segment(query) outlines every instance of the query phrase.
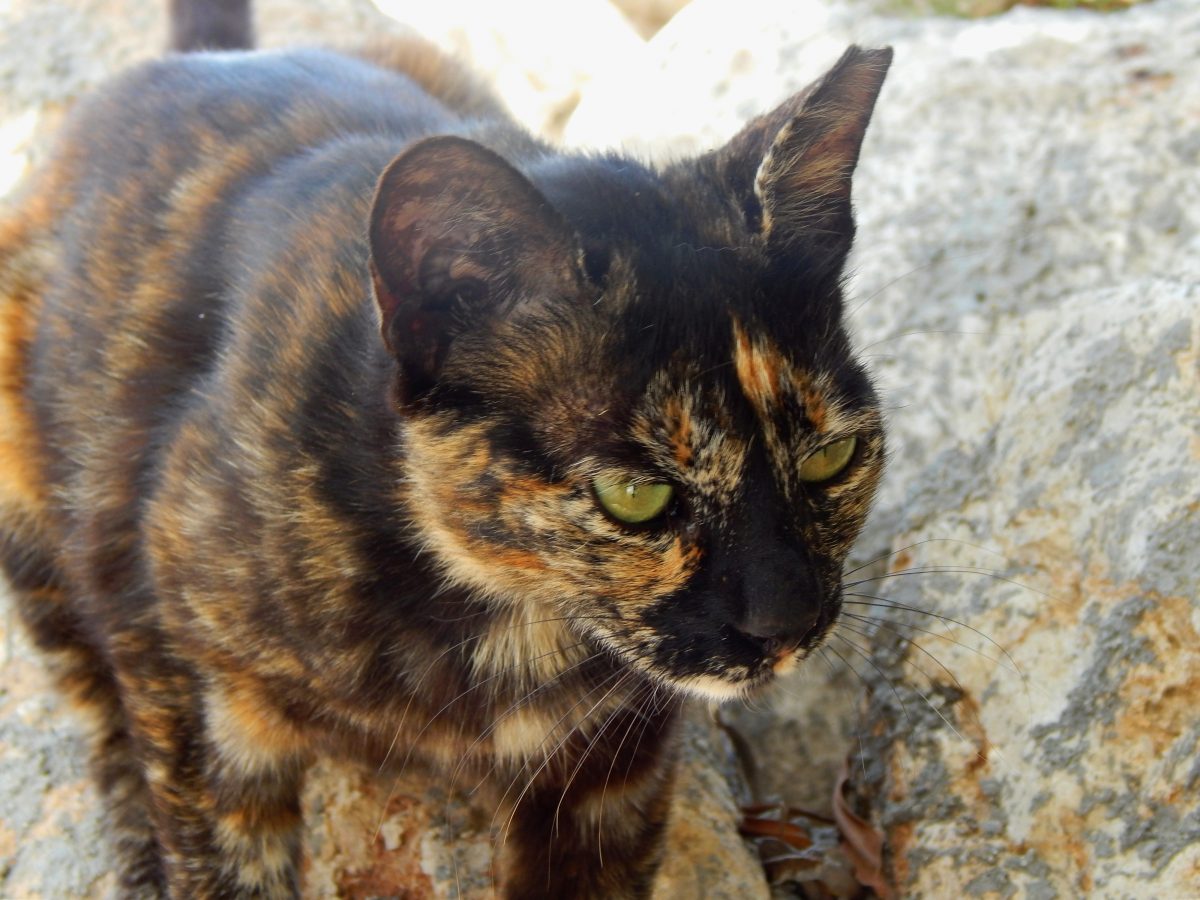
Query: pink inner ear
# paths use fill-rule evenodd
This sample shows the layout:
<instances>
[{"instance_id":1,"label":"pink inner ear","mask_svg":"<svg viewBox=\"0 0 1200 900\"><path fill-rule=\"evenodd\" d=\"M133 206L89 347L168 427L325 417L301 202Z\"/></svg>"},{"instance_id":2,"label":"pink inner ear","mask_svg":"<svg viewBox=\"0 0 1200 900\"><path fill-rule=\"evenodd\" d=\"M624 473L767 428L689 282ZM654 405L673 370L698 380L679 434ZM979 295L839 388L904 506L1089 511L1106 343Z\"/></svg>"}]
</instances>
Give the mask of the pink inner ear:
<instances>
[{"instance_id":1,"label":"pink inner ear","mask_svg":"<svg viewBox=\"0 0 1200 900\"><path fill-rule=\"evenodd\" d=\"M390 325L398 307L398 300L395 294L380 275L374 259L370 259L369 263L374 293L381 315L381 328L384 339L390 351L394 353L396 349L391 346Z\"/></svg>"}]
</instances>

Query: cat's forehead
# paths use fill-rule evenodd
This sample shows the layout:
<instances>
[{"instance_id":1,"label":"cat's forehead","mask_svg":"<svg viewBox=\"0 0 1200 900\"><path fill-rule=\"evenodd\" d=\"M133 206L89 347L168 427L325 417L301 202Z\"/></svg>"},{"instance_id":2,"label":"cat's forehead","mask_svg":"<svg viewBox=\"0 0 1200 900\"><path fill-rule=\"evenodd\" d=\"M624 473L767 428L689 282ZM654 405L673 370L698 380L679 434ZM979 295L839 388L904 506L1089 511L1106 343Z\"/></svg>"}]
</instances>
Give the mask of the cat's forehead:
<instances>
[{"instance_id":1,"label":"cat's forehead","mask_svg":"<svg viewBox=\"0 0 1200 900\"><path fill-rule=\"evenodd\" d=\"M727 388L720 382L701 378L693 366L676 365L658 371L651 380L631 420L631 435L656 469L690 488L694 494L707 498L719 506L726 505L738 492L752 437L737 425L737 412Z\"/></svg>"},{"instance_id":2,"label":"cat's forehead","mask_svg":"<svg viewBox=\"0 0 1200 900\"><path fill-rule=\"evenodd\" d=\"M655 467L721 505L738 493L752 446L764 449L778 485L785 494L795 487L796 467L811 451L833 439L876 427L877 412L873 404L853 396L833 373L815 361L799 359L784 348L770 332L731 313L724 321L728 340L721 344L726 358L717 364L679 354L650 378L631 418L633 438L643 448Z\"/></svg>"},{"instance_id":3,"label":"cat's forehead","mask_svg":"<svg viewBox=\"0 0 1200 900\"><path fill-rule=\"evenodd\" d=\"M769 437L778 427L778 419L785 417L820 439L853 429L856 425L832 371L816 360L798 361L785 351L768 331L748 327L735 314L731 319L731 362L741 396L754 412L756 424Z\"/></svg>"},{"instance_id":4,"label":"cat's forehead","mask_svg":"<svg viewBox=\"0 0 1200 900\"><path fill-rule=\"evenodd\" d=\"M845 372L856 368L841 322L841 294L837 279L808 277L794 266L780 267L746 231L740 212L712 190L701 190L692 174L663 179L647 170L599 168L588 171L588 179L549 179L545 186L582 240L592 280L556 320L552 336L518 343L536 350L521 357L538 370L530 373L544 436L570 457L591 456L591 445L630 438L655 469L706 491L734 490L749 446L765 447L778 469L786 469L828 436L854 427L848 416L859 396L843 391ZM547 326L539 313L537 330Z\"/></svg>"}]
</instances>

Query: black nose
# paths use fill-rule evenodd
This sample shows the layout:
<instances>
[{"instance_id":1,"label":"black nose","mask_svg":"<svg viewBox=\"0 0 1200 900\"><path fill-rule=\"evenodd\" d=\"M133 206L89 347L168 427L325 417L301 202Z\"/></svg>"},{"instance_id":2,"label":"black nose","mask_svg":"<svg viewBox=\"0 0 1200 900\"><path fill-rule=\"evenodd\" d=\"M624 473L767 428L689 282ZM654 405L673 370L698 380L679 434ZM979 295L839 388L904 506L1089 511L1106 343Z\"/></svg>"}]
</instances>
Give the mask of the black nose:
<instances>
[{"instance_id":1,"label":"black nose","mask_svg":"<svg viewBox=\"0 0 1200 900\"><path fill-rule=\"evenodd\" d=\"M726 627L742 638L743 652L750 648L769 657L817 641L836 611L837 586L821 573L831 567L828 559L811 551L797 530L795 508L780 502L772 465L761 446L748 459L744 480L745 494L709 548L708 571L713 587L721 598Z\"/></svg>"},{"instance_id":2,"label":"black nose","mask_svg":"<svg viewBox=\"0 0 1200 900\"><path fill-rule=\"evenodd\" d=\"M777 547L773 555L748 568L742 573L741 584L743 595L741 614L735 624L739 631L764 648L768 654L794 648L817 637L814 633L821 625L826 604L827 590L813 565L793 548Z\"/></svg>"},{"instance_id":3,"label":"black nose","mask_svg":"<svg viewBox=\"0 0 1200 900\"><path fill-rule=\"evenodd\" d=\"M750 641L760 647L764 656L774 656L784 651L790 651L816 638L820 627L820 610L818 604L807 604L800 609L782 609L778 607L752 610L737 626L737 630Z\"/></svg>"}]
</instances>

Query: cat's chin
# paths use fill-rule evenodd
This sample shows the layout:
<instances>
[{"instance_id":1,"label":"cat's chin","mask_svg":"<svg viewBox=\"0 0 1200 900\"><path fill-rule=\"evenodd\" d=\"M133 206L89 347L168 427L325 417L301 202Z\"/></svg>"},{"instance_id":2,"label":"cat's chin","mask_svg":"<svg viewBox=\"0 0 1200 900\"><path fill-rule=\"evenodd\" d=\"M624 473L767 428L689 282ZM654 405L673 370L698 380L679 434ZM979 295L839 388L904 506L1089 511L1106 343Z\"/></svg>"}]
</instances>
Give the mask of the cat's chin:
<instances>
[{"instance_id":1,"label":"cat's chin","mask_svg":"<svg viewBox=\"0 0 1200 900\"><path fill-rule=\"evenodd\" d=\"M703 700L720 703L746 699L761 692L776 681L778 675L784 673L780 668L762 667L740 679L734 680L728 677L701 675L681 677L673 677L669 679L671 686L680 693Z\"/></svg>"},{"instance_id":2,"label":"cat's chin","mask_svg":"<svg viewBox=\"0 0 1200 900\"><path fill-rule=\"evenodd\" d=\"M756 664L730 665L722 675L702 674L682 675L668 671L644 659L609 649L618 665L632 668L651 680L679 695L717 703L747 699L766 690L782 676L796 669L807 654L803 651L793 651L771 660L762 660Z\"/></svg>"},{"instance_id":3,"label":"cat's chin","mask_svg":"<svg viewBox=\"0 0 1200 900\"><path fill-rule=\"evenodd\" d=\"M724 702L744 699L758 691L762 685L770 681L769 676L765 681L761 678L749 678L742 681L734 682L727 679L708 675L700 675L684 678L671 678L671 686L685 695L709 701Z\"/></svg>"},{"instance_id":4,"label":"cat's chin","mask_svg":"<svg viewBox=\"0 0 1200 900\"><path fill-rule=\"evenodd\" d=\"M726 676L703 675L685 676L670 676L666 679L674 689L683 694L712 702L723 702L746 699L762 692L777 682L779 678L797 669L808 654L801 650L781 655L771 662L765 661L757 667L739 667L740 678L732 673Z\"/></svg>"}]
</instances>

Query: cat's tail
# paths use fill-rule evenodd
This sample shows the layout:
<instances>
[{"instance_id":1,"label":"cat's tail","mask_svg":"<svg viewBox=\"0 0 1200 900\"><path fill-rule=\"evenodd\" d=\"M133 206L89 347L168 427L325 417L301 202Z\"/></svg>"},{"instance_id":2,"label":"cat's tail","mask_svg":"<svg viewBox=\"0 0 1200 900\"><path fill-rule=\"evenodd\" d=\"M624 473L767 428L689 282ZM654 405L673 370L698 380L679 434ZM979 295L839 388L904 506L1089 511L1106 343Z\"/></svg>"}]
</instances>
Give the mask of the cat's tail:
<instances>
[{"instance_id":1,"label":"cat's tail","mask_svg":"<svg viewBox=\"0 0 1200 900\"><path fill-rule=\"evenodd\" d=\"M253 49L255 41L250 0L170 0L169 14L170 28L170 49L177 52L192 52L206 50L222 50Z\"/></svg>"}]
</instances>

